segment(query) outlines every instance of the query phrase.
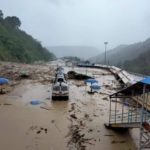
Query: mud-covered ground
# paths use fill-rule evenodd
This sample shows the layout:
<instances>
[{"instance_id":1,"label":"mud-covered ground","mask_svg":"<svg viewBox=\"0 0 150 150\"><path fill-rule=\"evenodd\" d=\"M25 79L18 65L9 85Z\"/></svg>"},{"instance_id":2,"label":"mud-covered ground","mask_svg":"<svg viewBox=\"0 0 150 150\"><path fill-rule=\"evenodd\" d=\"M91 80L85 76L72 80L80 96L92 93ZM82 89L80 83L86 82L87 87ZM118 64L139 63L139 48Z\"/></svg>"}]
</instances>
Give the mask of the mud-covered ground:
<instances>
[{"instance_id":1,"label":"mud-covered ground","mask_svg":"<svg viewBox=\"0 0 150 150\"><path fill-rule=\"evenodd\" d=\"M51 89L54 72L54 68L58 65L55 63L51 64L41 65L34 65L8 64L1 68L6 68L1 71L1 75L5 75L13 81L19 84L14 85L9 92L0 96L0 147L4 150L101 150L135 150L135 138L128 132L116 132L112 130L109 130L104 127L104 123L108 122L109 110L109 106L108 95L120 88L120 85L110 73L104 70L80 68L73 68L65 67L66 71L74 69L73 70L80 73L91 74L101 83L102 87L99 93L92 94L88 94L89 87L84 84L84 81L68 80L69 86L70 97L68 101L51 101ZM17 73L23 69L29 73L29 78L20 78L20 74ZM31 100L38 100L42 103L38 105L31 105ZM14 78L12 71L14 71L16 75Z\"/></svg>"}]
</instances>

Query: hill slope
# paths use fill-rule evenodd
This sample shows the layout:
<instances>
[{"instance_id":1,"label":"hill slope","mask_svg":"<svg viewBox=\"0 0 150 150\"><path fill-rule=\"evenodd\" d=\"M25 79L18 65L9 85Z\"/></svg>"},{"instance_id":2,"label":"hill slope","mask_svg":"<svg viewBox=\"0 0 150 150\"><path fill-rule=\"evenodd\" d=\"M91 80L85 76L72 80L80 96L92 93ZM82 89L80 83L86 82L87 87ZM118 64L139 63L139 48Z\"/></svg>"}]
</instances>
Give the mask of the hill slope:
<instances>
[{"instance_id":1,"label":"hill slope","mask_svg":"<svg viewBox=\"0 0 150 150\"><path fill-rule=\"evenodd\" d=\"M107 51L107 64L114 65L122 68L128 70L135 72L146 74L150 74L149 68L150 64L149 57L150 59L150 39L148 39L143 42L141 42L129 45L122 45L115 48L111 50ZM95 63L99 63L103 64L104 62L104 53L101 54L95 57L88 59L92 62Z\"/></svg>"},{"instance_id":2,"label":"hill slope","mask_svg":"<svg viewBox=\"0 0 150 150\"><path fill-rule=\"evenodd\" d=\"M39 42L23 31L19 29L21 23L19 19L20 18L15 17L15 16L3 18L3 14L1 10L0 12L0 60L3 61L23 62L28 63L32 63L32 62L41 60L46 61L53 59L55 56L51 53L45 48L43 48L41 44Z\"/></svg>"},{"instance_id":3,"label":"hill slope","mask_svg":"<svg viewBox=\"0 0 150 150\"><path fill-rule=\"evenodd\" d=\"M48 49L52 52L58 57L61 58L59 57L69 56L73 56L86 59L88 58L96 55L99 54L99 50L97 48L88 46L56 46L52 47L48 47Z\"/></svg>"},{"instance_id":4,"label":"hill slope","mask_svg":"<svg viewBox=\"0 0 150 150\"><path fill-rule=\"evenodd\" d=\"M133 44L129 45L121 45L111 50L107 51L107 62L109 62L109 64L114 65L119 65L121 66L124 62L128 60L132 60L136 58L141 54L144 52L145 52L150 49L150 39L147 39L146 41ZM93 62L98 63L103 63L104 61L104 53L101 54L95 57L89 59Z\"/></svg>"},{"instance_id":5,"label":"hill slope","mask_svg":"<svg viewBox=\"0 0 150 150\"><path fill-rule=\"evenodd\" d=\"M150 47L149 50L148 50L145 52L144 52L136 58L132 60L128 61L125 61L123 65L123 68L129 71L135 72L147 75L150 75Z\"/></svg>"}]
</instances>

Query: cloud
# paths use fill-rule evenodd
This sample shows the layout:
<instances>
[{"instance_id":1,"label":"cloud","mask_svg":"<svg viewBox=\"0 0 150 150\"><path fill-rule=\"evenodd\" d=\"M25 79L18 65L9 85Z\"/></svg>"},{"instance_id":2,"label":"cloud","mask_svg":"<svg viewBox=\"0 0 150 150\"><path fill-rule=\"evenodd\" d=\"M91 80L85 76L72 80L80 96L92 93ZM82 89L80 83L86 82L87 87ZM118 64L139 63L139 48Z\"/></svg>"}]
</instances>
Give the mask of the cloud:
<instances>
[{"instance_id":1,"label":"cloud","mask_svg":"<svg viewBox=\"0 0 150 150\"><path fill-rule=\"evenodd\" d=\"M83 1L86 1L84 0L45 0L47 1L54 4L59 6L64 5L73 5Z\"/></svg>"},{"instance_id":2,"label":"cloud","mask_svg":"<svg viewBox=\"0 0 150 150\"><path fill-rule=\"evenodd\" d=\"M149 21L150 11L149 7L150 5L150 0L124 0L126 1L120 0L37 0L14 0L12 1L8 0L0 1L1 10L2 9L6 15L15 15L19 17L23 23L21 28L31 34L45 45L47 46L64 45L88 45L97 47L103 49L104 46L103 41L109 41L108 47L111 48L116 46L120 44L127 44L136 42L141 41L149 37L150 37L150 25Z\"/></svg>"}]
</instances>

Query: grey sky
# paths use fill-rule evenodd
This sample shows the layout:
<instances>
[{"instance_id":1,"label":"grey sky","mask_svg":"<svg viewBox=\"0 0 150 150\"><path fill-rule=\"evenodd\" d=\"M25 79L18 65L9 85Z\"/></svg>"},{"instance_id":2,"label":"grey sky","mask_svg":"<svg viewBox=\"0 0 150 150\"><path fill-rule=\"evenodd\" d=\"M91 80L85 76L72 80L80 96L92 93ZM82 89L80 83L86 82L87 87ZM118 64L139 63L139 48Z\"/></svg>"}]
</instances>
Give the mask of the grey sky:
<instances>
[{"instance_id":1,"label":"grey sky","mask_svg":"<svg viewBox=\"0 0 150 150\"><path fill-rule=\"evenodd\" d=\"M109 48L115 47L120 44L128 44L145 40L146 38L150 37L150 0L0 0L0 8L4 12L5 16L10 15L10 16L15 15L19 17L22 23L21 28L26 31L34 37L41 41L44 46L71 45L85 45L94 46L103 50L104 48L104 41L109 41Z\"/></svg>"}]
</instances>

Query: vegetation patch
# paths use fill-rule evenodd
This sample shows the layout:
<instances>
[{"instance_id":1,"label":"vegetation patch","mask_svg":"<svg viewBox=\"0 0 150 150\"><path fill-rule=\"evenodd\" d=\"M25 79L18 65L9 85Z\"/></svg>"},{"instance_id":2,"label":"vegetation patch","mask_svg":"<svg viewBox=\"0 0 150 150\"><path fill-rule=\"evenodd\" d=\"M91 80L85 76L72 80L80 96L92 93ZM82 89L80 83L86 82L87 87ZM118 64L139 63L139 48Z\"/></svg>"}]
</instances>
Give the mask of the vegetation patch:
<instances>
[{"instance_id":1,"label":"vegetation patch","mask_svg":"<svg viewBox=\"0 0 150 150\"><path fill-rule=\"evenodd\" d=\"M33 63L33 62L42 60L43 61L47 61L51 60L55 58L54 54L53 54L43 47L40 42L35 39L30 35L18 28L21 26L21 22L19 18L15 16L8 16L4 18L3 16L3 12L0 10L0 61L22 62L27 63Z\"/></svg>"}]
</instances>

